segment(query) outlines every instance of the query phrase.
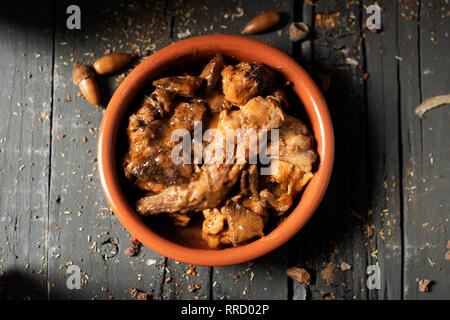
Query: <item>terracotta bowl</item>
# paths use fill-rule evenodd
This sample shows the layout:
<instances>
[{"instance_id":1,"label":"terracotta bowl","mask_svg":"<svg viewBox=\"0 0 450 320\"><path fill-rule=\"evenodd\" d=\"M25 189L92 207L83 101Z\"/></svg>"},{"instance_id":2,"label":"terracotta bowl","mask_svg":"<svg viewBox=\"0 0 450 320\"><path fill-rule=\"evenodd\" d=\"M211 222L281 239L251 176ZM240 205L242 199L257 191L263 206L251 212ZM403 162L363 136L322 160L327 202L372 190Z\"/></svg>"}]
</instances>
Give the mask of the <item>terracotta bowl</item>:
<instances>
[{"instance_id":1,"label":"terracotta bowl","mask_svg":"<svg viewBox=\"0 0 450 320\"><path fill-rule=\"evenodd\" d=\"M106 110L100 129L98 144L98 161L101 183L108 202L117 217L127 230L149 248L169 258L189 264L215 266L236 264L257 258L279 247L297 233L311 217L318 206L326 190L331 174L334 157L334 138L332 124L326 103L320 91L305 70L290 57L276 48L259 41L240 36L219 34L195 37L175 43L153 54L135 68L124 80L114 94ZM121 183L121 168L117 156L118 135L123 133L122 128L132 108L136 108L136 99L149 90L151 81L169 69L179 66L192 64L199 60L203 61L218 53L239 60L260 62L282 73L286 79L293 83L293 90L303 104L293 107L304 108L315 136L320 162L313 178L308 184L295 208L285 220L270 233L259 239L240 247L218 250L182 245L156 231L156 226L144 221L135 211L127 196L127 192Z\"/></svg>"}]
</instances>

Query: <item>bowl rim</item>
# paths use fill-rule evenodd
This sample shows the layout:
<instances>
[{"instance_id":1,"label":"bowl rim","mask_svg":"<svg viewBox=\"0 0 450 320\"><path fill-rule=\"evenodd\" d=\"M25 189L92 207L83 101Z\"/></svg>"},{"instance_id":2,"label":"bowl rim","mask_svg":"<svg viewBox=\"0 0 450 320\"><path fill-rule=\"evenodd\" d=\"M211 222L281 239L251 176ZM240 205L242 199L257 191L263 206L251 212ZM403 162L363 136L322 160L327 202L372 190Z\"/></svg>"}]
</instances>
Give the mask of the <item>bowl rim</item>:
<instances>
[{"instance_id":1,"label":"bowl rim","mask_svg":"<svg viewBox=\"0 0 450 320\"><path fill-rule=\"evenodd\" d=\"M311 217L319 205L326 191L331 175L334 159L334 137L331 117L324 98L315 83L303 68L290 56L278 49L260 41L246 37L235 35L215 34L195 37L174 43L154 53L134 68L115 91L106 109L99 132L97 155L100 181L106 198L111 208L123 226L146 246L160 254L174 260L194 265L215 266L231 265L248 261L266 254L284 244L300 230ZM320 159L319 164L313 178L306 187L298 204L284 221L270 233L248 244L237 247L218 250L189 248L164 238L145 225L126 199L122 189L116 164L115 147L114 141L121 125L122 116L132 101L129 97L139 93L142 89L136 84L147 82L146 75L151 70L187 55L196 54L201 51L215 53L219 52L232 57L248 56L247 60L261 62L283 73L295 74L300 81L301 85L294 83L293 90L302 103L311 124Z\"/></svg>"}]
</instances>

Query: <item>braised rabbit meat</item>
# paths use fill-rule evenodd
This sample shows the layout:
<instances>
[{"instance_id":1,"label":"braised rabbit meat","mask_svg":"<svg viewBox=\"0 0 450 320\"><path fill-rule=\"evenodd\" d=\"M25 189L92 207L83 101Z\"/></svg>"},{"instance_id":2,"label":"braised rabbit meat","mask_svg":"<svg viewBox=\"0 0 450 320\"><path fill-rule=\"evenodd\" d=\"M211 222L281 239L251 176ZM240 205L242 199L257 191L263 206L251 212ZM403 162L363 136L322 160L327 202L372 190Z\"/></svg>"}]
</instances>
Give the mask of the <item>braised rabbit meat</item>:
<instances>
[{"instance_id":1,"label":"braised rabbit meat","mask_svg":"<svg viewBox=\"0 0 450 320\"><path fill-rule=\"evenodd\" d=\"M263 236L268 232L268 222L287 213L302 190L313 177L314 167L318 158L312 133L302 121L287 114L289 102L278 73L263 65L255 62L228 63L228 59L216 54L197 74L174 75L154 80L152 92L144 98L140 107L130 116L127 129L128 147L122 163L124 175L131 184L145 194L136 201L136 211L143 216L163 215L167 217L175 227L181 228L189 226L194 215L203 217L202 237L212 249L242 245Z\"/></svg>"}]
</instances>

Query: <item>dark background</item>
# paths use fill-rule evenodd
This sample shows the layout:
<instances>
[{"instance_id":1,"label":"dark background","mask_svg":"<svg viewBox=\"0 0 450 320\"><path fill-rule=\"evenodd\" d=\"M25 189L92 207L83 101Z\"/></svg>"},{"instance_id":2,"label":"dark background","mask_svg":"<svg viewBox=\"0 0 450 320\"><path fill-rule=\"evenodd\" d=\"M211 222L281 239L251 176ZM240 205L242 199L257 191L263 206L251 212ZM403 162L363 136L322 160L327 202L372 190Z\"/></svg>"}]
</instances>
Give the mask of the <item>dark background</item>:
<instances>
[{"instance_id":1,"label":"dark background","mask_svg":"<svg viewBox=\"0 0 450 320\"><path fill-rule=\"evenodd\" d=\"M364 11L373 1L165 1L40 1L9 4L0 11L0 297L22 299L131 299L127 289L135 287L158 299L450 299L449 262L444 255L450 250L448 225L449 209L450 109L445 106L430 111L421 119L413 111L426 98L449 93L450 29L450 5L444 1L377 1L382 10L382 30L375 33L363 28L368 15ZM277 250L255 261L228 267L196 267L197 275L186 275L189 266L166 258L144 247L136 258L123 255L129 245L129 235L110 211L100 187L96 165L96 142L104 108L97 109L78 96L78 88L71 82L72 62L90 63L107 52L128 51L143 58L181 38L187 29L192 36L213 33L239 34L243 27L255 14L274 9L282 13L282 21L275 30L253 37L273 45L291 55L312 75L324 92L334 122L336 141L336 155L333 176L325 198L312 219L293 239ZM292 44L287 30L291 21L303 21L311 27L311 35L305 42ZM99 79L104 107L126 73ZM284 272L291 266L305 267L313 277L313 283L307 287L289 279ZM79 265L83 273L81 290L67 290L65 269L71 264ZM72 3L81 7L81 30L68 30L66 9ZM380 266L381 289L368 291L366 269L370 265ZM322 29L315 26L316 18L324 13L338 13L338 26ZM418 292L418 282L422 279L432 279L429 293ZM334 276L325 282L321 272L326 269ZM350 270L341 271L342 261L352 266ZM188 287L197 284L199 288L191 292Z\"/></svg>"}]
</instances>

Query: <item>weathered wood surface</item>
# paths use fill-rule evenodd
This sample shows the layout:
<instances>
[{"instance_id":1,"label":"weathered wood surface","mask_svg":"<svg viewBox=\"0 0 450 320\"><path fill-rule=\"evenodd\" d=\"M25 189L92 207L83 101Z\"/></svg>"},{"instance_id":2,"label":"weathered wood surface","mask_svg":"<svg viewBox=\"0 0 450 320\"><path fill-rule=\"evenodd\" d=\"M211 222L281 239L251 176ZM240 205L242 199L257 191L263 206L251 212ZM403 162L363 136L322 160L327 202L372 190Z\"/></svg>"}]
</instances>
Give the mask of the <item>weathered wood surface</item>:
<instances>
[{"instance_id":1,"label":"weathered wood surface","mask_svg":"<svg viewBox=\"0 0 450 320\"><path fill-rule=\"evenodd\" d=\"M0 64L0 186L0 298L4 297L42 299L46 298L47 262L47 249L46 236L48 220L48 199L49 185L50 117L52 101L53 37L53 3L35 3L19 7L8 5L3 7L0 14L0 27L1 31L0 50L2 56Z\"/></svg>"},{"instance_id":2,"label":"weathered wood surface","mask_svg":"<svg viewBox=\"0 0 450 320\"><path fill-rule=\"evenodd\" d=\"M63 3L58 1L55 34L54 98L52 122L52 142L49 229L49 297L65 299L69 297L76 299L112 299L131 298L127 290L134 287L150 293L155 297L161 297L165 262L165 258L144 248L137 257L128 258L123 252L130 246L129 235L110 211L99 183L96 159L96 149L98 130L102 119L104 108L116 86L115 78L122 79L121 75L99 78L99 83L105 100L102 108L97 109L77 95L79 89L71 82L73 61L90 64L106 52L128 51L142 56L169 44L169 22L165 14L165 5L163 1L128 4L124 2L113 3L109 1L91 3L87 1L79 3L82 13L82 29L78 31L67 30L65 23L65 10L71 1ZM83 274L83 290L69 290L66 286L66 267L71 263L79 266ZM151 22L154 28L146 27Z\"/></svg>"},{"instance_id":3,"label":"weathered wood surface","mask_svg":"<svg viewBox=\"0 0 450 320\"><path fill-rule=\"evenodd\" d=\"M294 282L294 299L366 299L365 274L367 259L364 244L367 240L364 230L367 223L367 205L369 188L367 174L367 140L365 115L366 109L364 101L363 62L360 22L361 8L357 2L326 1L314 6L307 4L303 6L304 14L313 22L318 15L326 13L339 13L336 27L323 29L313 27L314 37L310 46L302 46L303 56L311 55L310 71L323 90L332 116L336 142L336 155L332 178L326 195L321 205L309 223L291 242L291 260L294 265L306 268L313 276L314 281L307 289ZM351 270L341 271L341 263L351 264ZM327 272L332 276L324 276Z\"/></svg>"},{"instance_id":4,"label":"weathered wood surface","mask_svg":"<svg viewBox=\"0 0 450 320\"><path fill-rule=\"evenodd\" d=\"M390 1L384 1L379 4L382 9L382 29L375 33L365 29L364 47L366 60L366 71L368 75L366 82L366 91L368 136L367 138L369 178L371 187L369 191L370 200L366 233L373 234L369 238L367 244L368 256L368 264L380 266L381 275L381 290L370 290L370 298L389 299L401 299L402 272L401 189L401 183L400 173L401 167L399 127L399 95L400 85L398 81L398 61L396 57L398 53L397 30L397 3ZM365 6L370 6L369 1L364 1Z\"/></svg>"},{"instance_id":5,"label":"weathered wood surface","mask_svg":"<svg viewBox=\"0 0 450 320\"><path fill-rule=\"evenodd\" d=\"M450 185L450 130L449 123L450 109L448 105L429 111L420 119L412 112L418 103L437 95L450 93L449 64L450 60L449 39L450 22L448 16L450 5L444 2L423 1L419 7L408 2L402 12L412 11L417 14L415 20L409 21L399 18L399 55L402 59L399 63L401 91L401 121L403 164L402 179L403 183L404 251L404 285L403 290L405 299L450 299L450 282L449 275L450 261L445 259L445 253L450 251L450 233L449 229L450 207L449 195ZM430 292L422 293L417 291L418 285L417 281L423 279L431 279ZM414 21L421 23L419 29L414 25Z\"/></svg>"},{"instance_id":6,"label":"weathered wood surface","mask_svg":"<svg viewBox=\"0 0 450 320\"><path fill-rule=\"evenodd\" d=\"M146 1L128 2L118 1L66 1L2 10L0 44L2 50L0 106L0 223L0 297L44 299L130 299L127 289L136 287L159 299L450 299L449 263L444 256L447 251L449 206L449 147L448 106L432 110L420 119L412 112L420 102L431 96L449 93L448 4L410 1L378 1L382 11L382 30L375 33L363 29L368 1ZM281 28L253 37L267 42L294 56L322 87L334 121L336 140L336 158L332 180L323 202L309 223L287 244L262 258L238 265L225 267L195 267L196 275L186 275L189 265L170 260L144 247L136 257L129 258L123 253L129 245L129 234L110 211L100 186L96 164L96 143L103 110L92 107L78 93L71 80L73 61L91 63L106 52L129 51L142 58L174 41L203 34L218 33L240 34L243 27L251 17L268 9L282 12ZM305 42L292 44L287 34L290 21L305 21L313 31ZM287 278L284 271L291 266L304 267L313 275L313 282L308 288ZM78 4L82 12L82 30L72 31L66 29L66 9L69 4ZM110 77L99 78L104 106L128 70ZM77 264L83 273L82 290L70 290L66 288L67 266ZM368 290L366 270L368 265L379 265L381 273L381 290ZM336 12L340 26L322 29L314 26L317 15ZM430 293L418 293L417 279L433 279ZM341 271L342 262L351 265L350 270ZM323 277L323 270L330 270L331 278Z\"/></svg>"}]
</instances>

